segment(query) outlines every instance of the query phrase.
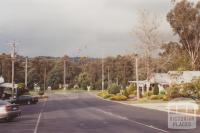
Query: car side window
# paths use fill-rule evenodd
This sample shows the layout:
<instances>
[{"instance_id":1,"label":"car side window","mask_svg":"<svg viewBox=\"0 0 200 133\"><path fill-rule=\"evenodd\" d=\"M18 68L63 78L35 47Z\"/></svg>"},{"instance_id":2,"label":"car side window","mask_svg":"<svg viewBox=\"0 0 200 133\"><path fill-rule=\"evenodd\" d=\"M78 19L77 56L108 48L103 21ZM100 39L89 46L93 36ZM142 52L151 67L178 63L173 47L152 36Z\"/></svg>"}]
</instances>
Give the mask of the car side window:
<instances>
[{"instance_id":1,"label":"car side window","mask_svg":"<svg viewBox=\"0 0 200 133\"><path fill-rule=\"evenodd\" d=\"M20 96L19 99L20 100L24 100L25 99L24 96Z\"/></svg>"}]
</instances>

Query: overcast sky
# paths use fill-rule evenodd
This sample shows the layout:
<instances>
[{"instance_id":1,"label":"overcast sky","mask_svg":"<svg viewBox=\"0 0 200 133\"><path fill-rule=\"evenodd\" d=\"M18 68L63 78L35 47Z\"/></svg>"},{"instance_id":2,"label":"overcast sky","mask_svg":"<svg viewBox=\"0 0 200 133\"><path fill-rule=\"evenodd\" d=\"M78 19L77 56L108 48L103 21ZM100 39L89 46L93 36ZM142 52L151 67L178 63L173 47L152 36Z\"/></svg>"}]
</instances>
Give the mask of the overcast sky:
<instances>
[{"instance_id":1,"label":"overcast sky","mask_svg":"<svg viewBox=\"0 0 200 133\"><path fill-rule=\"evenodd\" d=\"M0 0L0 53L5 52L9 52L10 48L7 44L13 40L18 40L17 51L18 53L25 56L36 56L40 55L51 56L62 56L66 54L70 56L80 56L101 57L102 53L107 56L120 54L131 53L138 51L137 44L138 44L137 39L131 33L138 20L138 11L144 9L158 14L162 20L162 31L166 38L171 38L172 33L169 25L166 20L166 15L172 7L169 0Z\"/></svg>"}]
</instances>

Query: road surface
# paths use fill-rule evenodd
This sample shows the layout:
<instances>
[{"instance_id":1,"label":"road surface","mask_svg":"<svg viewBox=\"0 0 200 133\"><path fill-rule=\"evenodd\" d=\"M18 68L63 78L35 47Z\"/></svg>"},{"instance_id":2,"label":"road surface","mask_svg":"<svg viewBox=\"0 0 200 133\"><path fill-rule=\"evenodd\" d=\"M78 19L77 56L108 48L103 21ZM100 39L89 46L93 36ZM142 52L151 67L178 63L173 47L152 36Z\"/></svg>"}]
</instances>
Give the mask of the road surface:
<instances>
[{"instance_id":1,"label":"road surface","mask_svg":"<svg viewBox=\"0 0 200 133\"><path fill-rule=\"evenodd\" d=\"M21 107L23 111L20 120L8 123L0 122L0 133L156 133L175 132L180 133L185 132L190 133L199 133L200 129L200 119L197 120L197 128L194 130L172 130L168 129L167 124L168 120L166 112L145 109L116 103L103 100L97 97L90 93L81 92L83 93L51 94L47 101L42 101L36 105L23 106Z\"/></svg>"}]
</instances>

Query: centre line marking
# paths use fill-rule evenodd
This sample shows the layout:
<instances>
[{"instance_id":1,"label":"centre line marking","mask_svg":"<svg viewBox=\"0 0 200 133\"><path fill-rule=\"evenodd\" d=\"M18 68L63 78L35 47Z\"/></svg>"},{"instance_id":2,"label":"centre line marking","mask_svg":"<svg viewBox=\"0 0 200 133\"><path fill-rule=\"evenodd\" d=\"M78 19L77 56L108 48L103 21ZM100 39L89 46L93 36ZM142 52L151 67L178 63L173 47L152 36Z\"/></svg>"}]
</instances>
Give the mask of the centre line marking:
<instances>
[{"instance_id":1,"label":"centre line marking","mask_svg":"<svg viewBox=\"0 0 200 133\"><path fill-rule=\"evenodd\" d=\"M34 131L34 133L37 133L38 132L39 122L40 124L42 114L44 110L44 108L46 105L47 100L45 100L45 102L43 104L42 108L38 117L36 125Z\"/></svg>"}]
</instances>

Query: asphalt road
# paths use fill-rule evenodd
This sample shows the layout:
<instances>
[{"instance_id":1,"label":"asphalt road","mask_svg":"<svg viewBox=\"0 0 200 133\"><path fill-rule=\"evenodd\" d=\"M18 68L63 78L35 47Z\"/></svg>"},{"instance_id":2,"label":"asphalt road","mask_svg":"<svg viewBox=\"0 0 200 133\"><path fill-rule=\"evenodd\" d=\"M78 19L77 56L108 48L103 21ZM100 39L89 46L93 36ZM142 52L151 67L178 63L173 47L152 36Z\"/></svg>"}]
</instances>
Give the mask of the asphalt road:
<instances>
[{"instance_id":1,"label":"asphalt road","mask_svg":"<svg viewBox=\"0 0 200 133\"><path fill-rule=\"evenodd\" d=\"M159 111L151 110L129 106L107 101L102 100L89 93L68 93L64 94L51 94L49 99L46 101L41 101L39 104L35 105L22 106L22 117L18 120L13 122L5 123L0 121L0 133L151 133L172 132L199 133L200 129L200 119L197 120L197 128L194 130L170 130L167 125L168 119L167 113Z\"/></svg>"}]
</instances>

